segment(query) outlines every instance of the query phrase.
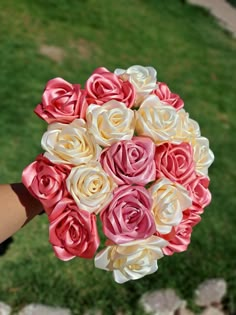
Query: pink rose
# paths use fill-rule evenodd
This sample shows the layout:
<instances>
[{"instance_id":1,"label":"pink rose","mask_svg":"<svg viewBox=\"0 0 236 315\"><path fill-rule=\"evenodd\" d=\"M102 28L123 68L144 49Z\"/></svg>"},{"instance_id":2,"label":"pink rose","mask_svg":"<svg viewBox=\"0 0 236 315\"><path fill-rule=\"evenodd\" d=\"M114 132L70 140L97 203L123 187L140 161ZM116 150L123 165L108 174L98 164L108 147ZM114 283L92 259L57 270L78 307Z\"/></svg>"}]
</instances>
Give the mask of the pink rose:
<instances>
[{"instance_id":1,"label":"pink rose","mask_svg":"<svg viewBox=\"0 0 236 315\"><path fill-rule=\"evenodd\" d=\"M193 205L187 209L183 212L183 219L188 219L188 221L191 225L193 227L198 224L201 220L200 214L201 215L204 211L204 209L203 208L199 208Z\"/></svg>"},{"instance_id":2,"label":"pink rose","mask_svg":"<svg viewBox=\"0 0 236 315\"><path fill-rule=\"evenodd\" d=\"M159 98L162 103L169 105L173 107L177 110L179 110L184 107L184 103L183 101L178 94L175 94L171 92L169 88L165 83L159 82L158 83L158 87L151 93L154 94Z\"/></svg>"},{"instance_id":3,"label":"pink rose","mask_svg":"<svg viewBox=\"0 0 236 315\"><path fill-rule=\"evenodd\" d=\"M135 240L141 239L145 239L154 234L156 230L154 219L151 212L152 203L152 199L148 192L144 187L138 186L121 186L115 190L113 199L109 205L101 214L101 219L102 221L104 234L111 240L117 244L121 244Z\"/></svg>"},{"instance_id":4,"label":"pink rose","mask_svg":"<svg viewBox=\"0 0 236 315\"><path fill-rule=\"evenodd\" d=\"M209 184L209 178L205 176L196 176L196 178L186 185L186 187L189 192L193 202L193 205L200 209L200 208L204 208L211 203L211 194L208 188Z\"/></svg>"},{"instance_id":5,"label":"pink rose","mask_svg":"<svg viewBox=\"0 0 236 315\"><path fill-rule=\"evenodd\" d=\"M191 235L193 226L200 222L201 218L197 215L192 217L191 212L185 211L184 214L183 218L181 222L178 226L172 228L172 230L169 234L160 236L169 242L168 246L164 247L162 252L166 255L171 255L175 253L176 252L181 252L186 251L191 240Z\"/></svg>"},{"instance_id":6,"label":"pink rose","mask_svg":"<svg viewBox=\"0 0 236 315\"><path fill-rule=\"evenodd\" d=\"M45 209L48 214L50 213L52 208L64 197L68 195L68 192L66 186L66 179L70 172L71 167L67 165L58 164L54 164L42 155L39 155L34 162L27 166L24 170L22 176L22 182L33 196L41 202Z\"/></svg>"},{"instance_id":7,"label":"pink rose","mask_svg":"<svg viewBox=\"0 0 236 315\"><path fill-rule=\"evenodd\" d=\"M87 92L87 100L88 104L94 104L101 105L111 100L116 100L125 104L129 109L134 105L135 97L135 89L129 81L122 81L118 76L111 72L110 72L105 68L102 67L95 70L86 83L85 88Z\"/></svg>"},{"instance_id":8,"label":"pink rose","mask_svg":"<svg viewBox=\"0 0 236 315\"><path fill-rule=\"evenodd\" d=\"M86 211L78 209L78 208L74 201L68 198L64 198L58 203L51 213L49 217L50 226L49 229L49 240L53 247L55 253L58 258L65 261L69 260L75 257L88 258L92 258L94 255L99 245L99 238L97 230L96 221L96 215L90 213Z\"/></svg>"},{"instance_id":9,"label":"pink rose","mask_svg":"<svg viewBox=\"0 0 236 315\"><path fill-rule=\"evenodd\" d=\"M169 179L173 182L176 182L182 185L184 185L192 181L195 177L195 166L193 158L193 151L192 146L188 143L183 142L180 144L165 143L156 147L156 152L155 156L156 170L156 174L157 178L165 177Z\"/></svg>"},{"instance_id":10,"label":"pink rose","mask_svg":"<svg viewBox=\"0 0 236 315\"><path fill-rule=\"evenodd\" d=\"M88 106L85 95L85 91L80 89L80 84L72 84L68 82L61 78L55 78L47 82L42 98L42 103L38 104L35 110L36 114L43 119L48 123L56 122L67 123L71 122L77 118L85 118L87 106Z\"/></svg>"},{"instance_id":11,"label":"pink rose","mask_svg":"<svg viewBox=\"0 0 236 315\"><path fill-rule=\"evenodd\" d=\"M114 144L103 151L101 155L101 161L102 166L106 173L110 175L118 185L129 184L145 185L151 181L155 180L156 173L154 157L155 153L155 145L151 139L143 137L135 137L129 140L120 141Z\"/></svg>"}]
</instances>

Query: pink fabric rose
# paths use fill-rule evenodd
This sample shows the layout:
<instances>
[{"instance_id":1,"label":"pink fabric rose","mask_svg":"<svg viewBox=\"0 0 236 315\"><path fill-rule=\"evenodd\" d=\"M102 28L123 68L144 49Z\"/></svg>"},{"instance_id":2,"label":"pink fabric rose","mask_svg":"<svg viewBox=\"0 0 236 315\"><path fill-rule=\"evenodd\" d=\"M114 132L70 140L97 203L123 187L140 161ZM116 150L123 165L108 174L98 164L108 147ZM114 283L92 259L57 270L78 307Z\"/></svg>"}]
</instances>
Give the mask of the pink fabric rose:
<instances>
[{"instance_id":1,"label":"pink fabric rose","mask_svg":"<svg viewBox=\"0 0 236 315\"><path fill-rule=\"evenodd\" d=\"M58 258L65 261L69 260L75 257L88 258L92 258L94 255L99 245L99 238L97 230L96 221L96 215L90 213L86 211L78 209L78 208L74 201L68 198L64 198L58 203L51 213L49 217L50 226L49 229L49 240L53 247L55 253Z\"/></svg>"},{"instance_id":2,"label":"pink fabric rose","mask_svg":"<svg viewBox=\"0 0 236 315\"><path fill-rule=\"evenodd\" d=\"M154 234L156 230L154 219L151 212L152 203L152 199L148 192L144 187L138 186L128 186L124 185L116 189L114 193L113 199L107 208L100 214L102 222L104 234L116 244L121 244L135 240L141 239L145 239Z\"/></svg>"},{"instance_id":3,"label":"pink fabric rose","mask_svg":"<svg viewBox=\"0 0 236 315\"><path fill-rule=\"evenodd\" d=\"M61 78L55 78L47 82L42 98L42 103L38 104L35 110L36 114L43 119L48 123L56 122L67 123L71 122L77 118L85 118L87 106L88 106L85 95L85 91L81 89L79 84L72 84L68 82Z\"/></svg>"},{"instance_id":4,"label":"pink fabric rose","mask_svg":"<svg viewBox=\"0 0 236 315\"><path fill-rule=\"evenodd\" d=\"M87 81L85 87L87 94L87 100L88 104L94 104L101 105L111 100L116 100L125 104L129 109L134 105L135 97L135 89L129 81L122 81L118 76L111 72L109 72L105 67L101 67L96 69Z\"/></svg>"},{"instance_id":5,"label":"pink fabric rose","mask_svg":"<svg viewBox=\"0 0 236 315\"><path fill-rule=\"evenodd\" d=\"M155 145L151 139L143 137L135 137L131 139L133 140L121 141L114 144L110 147L106 149L102 152L100 161L104 170L111 176L118 185L129 184L135 184L143 186L152 181L155 180L156 173L154 157L155 153Z\"/></svg>"},{"instance_id":6,"label":"pink fabric rose","mask_svg":"<svg viewBox=\"0 0 236 315\"><path fill-rule=\"evenodd\" d=\"M190 196L191 196L193 203L194 206L200 209L205 207L210 204L211 200L211 194L208 188L209 184L209 178L205 176L196 176L196 178L186 185L187 190L190 192Z\"/></svg>"},{"instance_id":7,"label":"pink fabric rose","mask_svg":"<svg viewBox=\"0 0 236 315\"><path fill-rule=\"evenodd\" d=\"M201 220L201 216L200 216L204 211L204 209L202 208L197 208L197 207L192 205L192 206L187 209L183 212L183 219L188 219L188 221L191 225L193 227L198 224Z\"/></svg>"},{"instance_id":8,"label":"pink fabric rose","mask_svg":"<svg viewBox=\"0 0 236 315\"><path fill-rule=\"evenodd\" d=\"M188 143L183 142L180 144L165 143L156 147L156 152L155 157L156 169L156 173L157 179L164 177L169 178L172 182L176 182L182 185L184 185L192 181L195 177L195 166L193 158L193 151L192 146Z\"/></svg>"},{"instance_id":9,"label":"pink fabric rose","mask_svg":"<svg viewBox=\"0 0 236 315\"><path fill-rule=\"evenodd\" d=\"M58 164L54 164L42 155L39 155L34 162L27 166L24 170L22 174L22 182L33 196L41 202L44 207L46 212L49 214L54 206L64 197L68 195L68 192L66 186L66 179L70 172L71 167L67 165Z\"/></svg>"},{"instance_id":10,"label":"pink fabric rose","mask_svg":"<svg viewBox=\"0 0 236 315\"><path fill-rule=\"evenodd\" d=\"M154 94L159 98L162 103L169 105L173 107L177 110L179 110L184 107L184 103L183 101L178 94L175 94L171 92L169 88L166 84L162 82L158 82L158 87L151 93Z\"/></svg>"},{"instance_id":11,"label":"pink fabric rose","mask_svg":"<svg viewBox=\"0 0 236 315\"><path fill-rule=\"evenodd\" d=\"M197 215L192 217L191 212L185 211L184 214L183 218L181 222L178 226L172 228L172 230L169 234L160 236L169 242L168 246L164 247L162 252L166 255L171 255L175 253L176 252L181 252L186 251L191 240L191 235L193 226L200 222L201 218Z\"/></svg>"}]
</instances>

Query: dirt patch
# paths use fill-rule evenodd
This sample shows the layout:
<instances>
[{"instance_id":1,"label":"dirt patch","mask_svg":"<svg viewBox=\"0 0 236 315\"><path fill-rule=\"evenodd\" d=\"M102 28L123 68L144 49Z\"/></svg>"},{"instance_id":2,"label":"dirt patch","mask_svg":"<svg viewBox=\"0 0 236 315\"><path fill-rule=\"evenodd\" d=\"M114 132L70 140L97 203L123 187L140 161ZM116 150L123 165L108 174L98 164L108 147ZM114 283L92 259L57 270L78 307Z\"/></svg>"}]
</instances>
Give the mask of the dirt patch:
<instances>
[{"instance_id":1,"label":"dirt patch","mask_svg":"<svg viewBox=\"0 0 236 315\"><path fill-rule=\"evenodd\" d=\"M65 51L61 48L56 46L50 45L41 45L39 50L40 54L47 57L52 60L56 62L62 62L65 57Z\"/></svg>"},{"instance_id":2,"label":"dirt patch","mask_svg":"<svg viewBox=\"0 0 236 315\"><path fill-rule=\"evenodd\" d=\"M81 38L77 41L70 42L70 47L77 50L80 58L86 60L88 60L93 56L100 53L101 52L101 48L97 46L98 45L93 42L91 42L83 38Z\"/></svg>"},{"instance_id":3,"label":"dirt patch","mask_svg":"<svg viewBox=\"0 0 236 315\"><path fill-rule=\"evenodd\" d=\"M218 120L220 121L225 129L229 129L230 127L230 125L229 118L227 114L222 112L218 112L217 115Z\"/></svg>"},{"instance_id":4,"label":"dirt patch","mask_svg":"<svg viewBox=\"0 0 236 315\"><path fill-rule=\"evenodd\" d=\"M78 45L78 51L80 55L83 59L87 59L90 58L92 53L93 47L92 43L90 43L90 42L86 40L81 38L80 40L79 38Z\"/></svg>"}]
</instances>

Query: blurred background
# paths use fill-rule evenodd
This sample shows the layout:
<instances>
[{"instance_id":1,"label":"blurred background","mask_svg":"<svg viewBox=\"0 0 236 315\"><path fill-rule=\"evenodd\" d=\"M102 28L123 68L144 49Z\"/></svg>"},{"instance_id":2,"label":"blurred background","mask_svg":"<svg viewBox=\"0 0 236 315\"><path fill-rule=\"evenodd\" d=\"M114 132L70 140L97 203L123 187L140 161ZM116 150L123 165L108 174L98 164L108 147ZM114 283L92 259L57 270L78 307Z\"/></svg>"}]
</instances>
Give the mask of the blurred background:
<instances>
[{"instance_id":1,"label":"blurred background","mask_svg":"<svg viewBox=\"0 0 236 315\"><path fill-rule=\"evenodd\" d=\"M191 6L180 0L121 0L117 1L103 0L0 0L0 183L20 182L22 169L36 158L41 151L40 144L41 137L46 128L46 123L40 120L32 111L40 101L45 84L49 79L59 76L70 82L83 84L95 68L104 66L113 72L115 68L127 68L132 65L139 64L145 66L150 65L157 69L159 81L167 82L172 91L179 94L185 100L185 107L191 117L199 122L203 136L209 138L211 147L216 157L214 164L210 169L212 202L203 215L201 223L195 227L192 236L192 241L187 252L167 257L159 261L159 271L140 280L119 285L114 282L111 274L94 268L94 261L78 259L65 263L56 259L48 241L48 226L46 216L40 216L16 234L7 252L0 259L0 299L12 306L15 311L32 302L71 308L74 314L83 314L88 307L100 309L106 314L114 314L120 310L129 314L143 314L137 303L143 293L162 288L172 288L193 307L193 291L199 283L208 278L223 277L227 282L229 287L225 302L226 308L232 313L236 313L236 170L235 166L236 150L236 94L235 90L236 74L236 40L219 26L213 17L199 7Z\"/></svg>"}]
</instances>

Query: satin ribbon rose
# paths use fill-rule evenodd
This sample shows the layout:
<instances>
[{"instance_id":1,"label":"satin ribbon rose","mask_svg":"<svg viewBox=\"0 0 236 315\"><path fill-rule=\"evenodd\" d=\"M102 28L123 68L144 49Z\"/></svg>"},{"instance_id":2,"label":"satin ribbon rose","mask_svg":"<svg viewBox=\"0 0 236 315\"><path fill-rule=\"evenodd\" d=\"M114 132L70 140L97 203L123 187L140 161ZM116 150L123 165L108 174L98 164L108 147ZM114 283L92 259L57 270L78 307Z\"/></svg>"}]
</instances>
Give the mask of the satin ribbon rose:
<instances>
[{"instance_id":1,"label":"satin ribbon rose","mask_svg":"<svg viewBox=\"0 0 236 315\"><path fill-rule=\"evenodd\" d=\"M178 94L172 93L166 83L161 82L157 82L157 87L152 93L156 95L160 100L163 103L171 106L177 110L179 110L184 107L184 103L183 101Z\"/></svg>"},{"instance_id":2,"label":"satin ribbon rose","mask_svg":"<svg viewBox=\"0 0 236 315\"><path fill-rule=\"evenodd\" d=\"M96 104L101 105L111 100L115 100L124 103L129 109L133 106L135 98L135 89L129 81L122 81L118 76L111 72L109 72L105 67L101 67L96 69L87 81L85 87L87 94L87 102L90 104Z\"/></svg>"},{"instance_id":3,"label":"satin ribbon rose","mask_svg":"<svg viewBox=\"0 0 236 315\"><path fill-rule=\"evenodd\" d=\"M190 182L196 177L195 170L195 163L193 159L193 151L192 146L188 143L183 142L179 144L165 143L156 147L155 161L156 165L156 177L159 178L165 177L169 179L173 182L176 182L182 185L185 185Z\"/></svg>"},{"instance_id":4,"label":"satin ribbon rose","mask_svg":"<svg viewBox=\"0 0 236 315\"><path fill-rule=\"evenodd\" d=\"M141 278L146 275L154 273L158 269L157 260L163 257L162 247L167 246L168 242L165 240L156 236L152 236L149 238L144 240L134 241L126 244L109 246L95 256L95 267L106 270L113 271L114 280L118 283L124 283L130 280L136 280Z\"/></svg>"},{"instance_id":5,"label":"satin ribbon rose","mask_svg":"<svg viewBox=\"0 0 236 315\"><path fill-rule=\"evenodd\" d=\"M151 181L155 180L156 174L156 169L154 160L155 152L155 145L151 139L143 137L134 137L130 140L124 140L113 144L102 152L100 159L101 164L106 173L110 175L118 185L131 184L143 185L144 186Z\"/></svg>"},{"instance_id":6,"label":"satin ribbon rose","mask_svg":"<svg viewBox=\"0 0 236 315\"><path fill-rule=\"evenodd\" d=\"M49 217L49 240L53 247L55 253L58 258L64 261L67 261L75 257L88 258L92 258L94 255L99 245L99 238L97 230L96 221L96 216L86 211L79 209L73 200L66 198L64 198L57 204L51 213Z\"/></svg>"},{"instance_id":7,"label":"satin ribbon rose","mask_svg":"<svg viewBox=\"0 0 236 315\"><path fill-rule=\"evenodd\" d=\"M167 246L163 248L163 253L166 255L172 255L176 252L182 252L187 250L189 243L190 245L192 231L194 226L199 223L201 219L200 216L197 216L193 217L189 214L188 210L184 211L184 215L182 220L178 226L173 227L171 232L169 234L165 235L161 235L161 237L163 237L168 241L168 245Z\"/></svg>"},{"instance_id":8,"label":"satin ribbon rose","mask_svg":"<svg viewBox=\"0 0 236 315\"><path fill-rule=\"evenodd\" d=\"M97 143L101 146L105 147L109 146L118 141L123 140L129 140L133 137L135 124L134 115L134 111L126 107L124 103L118 102L113 100L106 103L101 106L92 104L88 107L86 116L88 128L90 133L94 135Z\"/></svg>"},{"instance_id":9,"label":"satin ribbon rose","mask_svg":"<svg viewBox=\"0 0 236 315\"><path fill-rule=\"evenodd\" d=\"M88 105L85 96L85 91L81 89L79 84L72 84L68 82L61 78L55 78L47 82L42 98L42 102L36 106L35 112L39 117L43 119L48 123L59 122L64 123L68 123L72 121L77 118L85 118L86 110Z\"/></svg>"},{"instance_id":10,"label":"satin ribbon rose","mask_svg":"<svg viewBox=\"0 0 236 315\"><path fill-rule=\"evenodd\" d=\"M214 160L214 155L210 148L209 147L209 141L207 138L203 137L198 137L200 138L192 139L191 143L193 147L193 157L196 164L196 171L199 175L203 175L207 176L208 174L208 169L213 162Z\"/></svg>"},{"instance_id":11,"label":"satin ribbon rose","mask_svg":"<svg viewBox=\"0 0 236 315\"><path fill-rule=\"evenodd\" d=\"M34 162L29 165L23 170L22 177L22 181L25 186L32 195L41 202L47 213L50 214L52 209L60 200L68 195L68 192L65 183L65 181L70 172L71 167L65 165L53 164L46 158L41 155L39 155Z\"/></svg>"},{"instance_id":12,"label":"satin ribbon rose","mask_svg":"<svg viewBox=\"0 0 236 315\"><path fill-rule=\"evenodd\" d=\"M151 138L155 144L159 144L166 141L170 141L176 134L177 129L178 117L176 110L172 107L167 105L162 104L156 95L151 95L146 97L140 107L135 113L136 122L135 129L138 136L145 136Z\"/></svg>"},{"instance_id":13,"label":"satin ribbon rose","mask_svg":"<svg viewBox=\"0 0 236 315\"><path fill-rule=\"evenodd\" d=\"M157 232L164 234L169 234L173 226L177 226L181 221L183 217L183 211L190 207L192 205L192 201L189 195L187 190L182 186L176 183L172 182L166 178L162 178L154 183L148 190L153 200L152 211L154 218Z\"/></svg>"},{"instance_id":14,"label":"satin ribbon rose","mask_svg":"<svg viewBox=\"0 0 236 315\"><path fill-rule=\"evenodd\" d=\"M189 183L186 186L186 188L189 192L192 199L193 203L194 206L200 209L204 208L210 204L211 200L211 194L208 188L209 186L209 178L205 176L199 176L199 175Z\"/></svg>"},{"instance_id":15,"label":"satin ribbon rose","mask_svg":"<svg viewBox=\"0 0 236 315\"><path fill-rule=\"evenodd\" d=\"M156 230L155 225L154 218L151 212L152 202L152 198L146 189L141 186L125 186L118 187L114 192L113 199L107 208L100 214L104 234L116 244L121 244L140 239L145 239L154 234Z\"/></svg>"},{"instance_id":16,"label":"satin ribbon rose","mask_svg":"<svg viewBox=\"0 0 236 315\"><path fill-rule=\"evenodd\" d=\"M91 213L95 212L97 214L107 206L112 199L113 191L116 186L111 177L106 174L98 162L90 162L90 163L76 167L72 168L70 173L66 180L67 188L79 208L87 211Z\"/></svg>"},{"instance_id":17,"label":"satin ribbon rose","mask_svg":"<svg viewBox=\"0 0 236 315\"><path fill-rule=\"evenodd\" d=\"M191 225L193 227L198 224L201 220L201 214L203 213L204 209L201 209L197 207L194 205L193 205L188 208L189 209L184 210L183 215L183 220L187 220L188 218L188 221Z\"/></svg>"},{"instance_id":18,"label":"satin ribbon rose","mask_svg":"<svg viewBox=\"0 0 236 315\"><path fill-rule=\"evenodd\" d=\"M137 94L136 97L135 101L136 105L140 104L144 98L146 96L152 92L157 87L156 80L157 71L152 67L144 67L139 65L135 65L130 67L126 70L117 68L114 72L117 75L125 82L128 81L133 85Z\"/></svg>"},{"instance_id":19,"label":"satin ribbon rose","mask_svg":"<svg viewBox=\"0 0 236 315\"><path fill-rule=\"evenodd\" d=\"M200 128L198 123L194 120L189 117L189 113L187 112L183 109L182 109L177 112L178 118L177 128L176 129L176 133L172 139L173 142L190 142L196 138L200 137Z\"/></svg>"},{"instance_id":20,"label":"satin ribbon rose","mask_svg":"<svg viewBox=\"0 0 236 315\"><path fill-rule=\"evenodd\" d=\"M96 143L94 137L88 132L86 122L82 119L75 119L72 123L68 124L54 123L49 125L47 130L44 134L41 141L42 148L46 151L44 155L50 160L54 163L59 163L75 165L79 165L87 163L90 161L96 161L100 155L101 149Z\"/></svg>"}]
</instances>

